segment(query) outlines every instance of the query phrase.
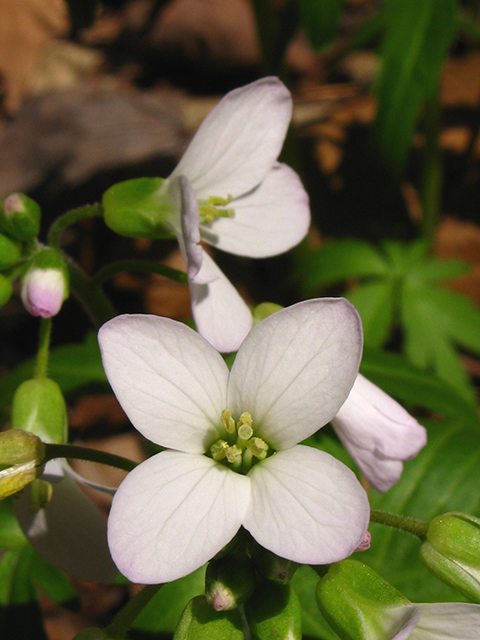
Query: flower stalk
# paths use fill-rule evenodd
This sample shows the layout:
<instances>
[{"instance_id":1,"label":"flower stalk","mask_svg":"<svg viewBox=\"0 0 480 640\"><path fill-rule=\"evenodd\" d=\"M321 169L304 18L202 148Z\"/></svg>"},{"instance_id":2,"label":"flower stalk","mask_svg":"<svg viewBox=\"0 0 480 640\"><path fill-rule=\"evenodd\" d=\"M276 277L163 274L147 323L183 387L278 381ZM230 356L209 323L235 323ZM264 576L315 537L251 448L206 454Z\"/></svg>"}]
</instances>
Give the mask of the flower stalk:
<instances>
[{"instance_id":1,"label":"flower stalk","mask_svg":"<svg viewBox=\"0 0 480 640\"><path fill-rule=\"evenodd\" d=\"M45 462L57 458L75 459L89 461L107 465L129 472L133 470L137 465L137 463L121 456L81 446L66 444L59 444L45 443L46 449Z\"/></svg>"},{"instance_id":2,"label":"flower stalk","mask_svg":"<svg viewBox=\"0 0 480 640\"><path fill-rule=\"evenodd\" d=\"M426 539L425 538L428 527L428 523L416 520L412 518L403 516L398 514L387 513L380 510L371 510L371 522L373 522L399 529L405 532L416 536L422 540Z\"/></svg>"}]
</instances>

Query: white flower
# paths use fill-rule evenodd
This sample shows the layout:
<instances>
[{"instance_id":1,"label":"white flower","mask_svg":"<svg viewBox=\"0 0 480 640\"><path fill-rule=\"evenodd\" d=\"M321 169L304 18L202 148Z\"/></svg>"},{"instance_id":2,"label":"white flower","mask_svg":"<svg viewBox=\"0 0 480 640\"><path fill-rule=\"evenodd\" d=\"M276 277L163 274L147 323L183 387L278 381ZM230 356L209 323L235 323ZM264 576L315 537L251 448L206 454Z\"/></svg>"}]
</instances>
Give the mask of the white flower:
<instances>
[{"instance_id":1,"label":"white flower","mask_svg":"<svg viewBox=\"0 0 480 640\"><path fill-rule=\"evenodd\" d=\"M29 485L21 495L15 496L13 504L19 524L27 538L37 552L58 568L75 578L89 581L112 582L117 573L107 545L106 522L99 510L78 486L74 480L79 480L86 484L91 484L81 479L64 461L55 460L48 462L40 482L52 482L50 499L41 507L38 496L32 492L43 485ZM93 485L99 490L99 485Z\"/></svg>"},{"instance_id":2,"label":"white flower","mask_svg":"<svg viewBox=\"0 0 480 640\"><path fill-rule=\"evenodd\" d=\"M147 438L166 449L138 466L125 478L114 498L108 524L108 539L113 558L122 573L135 582L154 583L176 580L204 564L229 542L243 524L260 545L282 557L301 563L323 564L337 561L350 555L362 542L370 520L367 496L351 470L323 451L297 444L329 422L345 400L357 376L362 347L361 322L354 308L344 299L308 300L275 313L254 327L240 347L230 373L220 354L202 337L184 325L166 318L142 315L118 316L100 328L99 339L105 371L116 395L135 427Z\"/></svg>"},{"instance_id":3,"label":"white flower","mask_svg":"<svg viewBox=\"0 0 480 640\"><path fill-rule=\"evenodd\" d=\"M370 484L380 492L385 492L399 479L403 470L403 461L413 458L425 446L427 438L425 429L402 407L388 395L375 385L359 374L346 401L331 422L339 438Z\"/></svg>"},{"instance_id":4,"label":"white flower","mask_svg":"<svg viewBox=\"0 0 480 640\"><path fill-rule=\"evenodd\" d=\"M204 120L175 170L162 186L161 192L173 202L175 214L170 221L186 260L194 318L199 332L221 352L236 351L252 326L251 312L236 290L199 244L201 240L229 253L252 258L265 258L285 252L300 242L307 233L310 221L308 197L296 173L286 165L277 162L291 117L292 101L290 93L277 77L267 77L228 93Z\"/></svg>"},{"instance_id":5,"label":"white flower","mask_svg":"<svg viewBox=\"0 0 480 640\"><path fill-rule=\"evenodd\" d=\"M403 629L388 640L441 640L477 640L480 636L480 605L465 603L422 603L413 605L419 614Z\"/></svg>"},{"instance_id":6,"label":"white flower","mask_svg":"<svg viewBox=\"0 0 480 640\"><path fill-rule=\"evenodd\" d=\"M49 318L56 315L60 310L67 292L64 274L59 269L33 269L24 278L21 289L21 298L24 305L28 312L34 316L39 316L43 318Z\"/></svg>"}]
</instances>

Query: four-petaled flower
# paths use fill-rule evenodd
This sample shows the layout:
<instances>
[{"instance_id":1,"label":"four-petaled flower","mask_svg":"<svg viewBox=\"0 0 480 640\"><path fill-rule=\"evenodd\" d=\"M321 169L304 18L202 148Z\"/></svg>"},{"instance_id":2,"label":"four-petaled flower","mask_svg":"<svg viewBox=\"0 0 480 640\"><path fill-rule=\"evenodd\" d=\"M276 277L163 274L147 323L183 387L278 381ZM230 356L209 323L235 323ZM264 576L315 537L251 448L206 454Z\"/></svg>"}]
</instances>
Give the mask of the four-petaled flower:
<instances>
[{"instance_id":1,"label":"four-petaled flower","mask_svg":"<svg viewBox=\"0 0 480 640\"><path fill-rule=\"evenodd\" d=\"M356 379L362 351L362 326L356 310L345 299L318 299L306 301L280 311L255 326L241 345L230 373L222 357L206 340L185 325L166 318L144 315L118 316L101 327L99 339L105 371L115 393L134 426L152 442L167 448L141 464L126 477L115 495L108 523L108 538L112 557L121 571L132 581L148 584L174 580L195 570L221 550L243 525L259 544L282 557L301 563L320 564L338 561L350 555L362 543L369 521L369 505L365 492L350 469L323 451L298 444L330 421L345 401Z\"/></svg>"},{"instance_id":2,"label":"four-petaled flower","mask_svg":"<svg viewBox=\"0 0 480 640\"><path fill-rule=\"evenodd\" d=\"M227 252L251 258L262 258L284 253L302 240L308 231L310 220L308 197L297 174L288 166L277 161L292 115L292 98L286 87L276 77L267 77L228 93L204 120L176 168L162 186L162 192L168 194L178 212L170 221L186 260L193 314L199 332L221 352L236 351L252 326L251 312L238 293L200 244L201 240Z\"/></svg>"}]
</instances>

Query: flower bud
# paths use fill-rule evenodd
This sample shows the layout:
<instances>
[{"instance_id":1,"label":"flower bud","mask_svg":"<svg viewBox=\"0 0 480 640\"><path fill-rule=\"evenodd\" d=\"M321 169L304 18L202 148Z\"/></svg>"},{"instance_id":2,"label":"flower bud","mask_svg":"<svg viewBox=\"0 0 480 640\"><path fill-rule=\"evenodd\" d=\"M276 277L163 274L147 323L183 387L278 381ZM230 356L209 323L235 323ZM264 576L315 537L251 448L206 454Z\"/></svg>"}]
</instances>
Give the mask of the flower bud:
<instances>
[{"instance_id":1,"label":"flower bud","mask_svg":"<svg viewBox=\"0 0 480 640\"><path fill-rule=\"evenodd\" d=\"M426 539L420 550L420 557L429 570L438 578L459 591L467 598L472 601L480 604L480 519L470 515L459 513L448 513L433 519L430 523L426 535Z\"/></svg>"},{"instance_id":2,"label":"flower bud","mask_svg":"<svg viewBox=\"0 0 480 640\"><path fill-rule=\"evenodd\" d=\"M12 284L10 280L1 274L0 275L0 308L6 304L9 300L13 292Z\"/></svg>"},{"instance_id":3,"label":"flower bud","mask_svg":"<svg viewBox=\"0 0 480 640\"><path fill-rule=\"evenodd\" d=\"M186 606L181 616L174 633L173 640L205 640L206 637L210 640L243 640L243 627L241 617L238 610L218 612L214 611L207 602L205 596L197 596L190 601Z\"/></svg>"},{"instance_id":4,"label":"flower bud","mask_svg":"<svg viewBox=\"0 0 480 640\"><path fill-rule=\"evenodd\" d=\"M20 260L21 254L21 245L15 240L1 233L0 234L0 270L5 270L15 265Z\"/></svg>"},{"instance_id":5,"label":"flower bud","mask_svg":"<svg viewBox=\"0 0 480 640\"><path fill-rule=\"evenodd\" d=\"M66 442L67 426L67 412L64 397L57 383L49 378L25 380L17 389L12 402L11 426L16 429L21 429L32 433L46 442L60 444Z\"/></svg>"},{"instance_id":6,"label":"flower bud","mask_svg":"<svg viewBox=\"0 0 480 640\"><path fill-rule=\"evenodd\" d=\"M208 563L205 578L205 594L208 604L217 611L224 611L236 608L240 604L241 604L250 596L253 591L254 585L254 573L252 564L250 560L245 554L239 553L234 553L216 560L212 560Z\"/></svg>"},{"instance_id":7,"label":"flower bud","mask_svg":"<svg viewBox=\"0 0 480 640\"><path fill-rule=\"evenodd\" d=\"M2 208L0 212L0 228L8 234L17 239L23 241L27 241L37 236L40 231L40 227L41 211L39 205L33 200L24 194L20 193L13 193L4 200Z\"/></svg>"},{"instance_id":8,"label":"flower bud","mask_svg":"<svg viewBox=\"0 0 480 640\"><path fill-rule=\"evenodd\" d=\"M21 297L24 305L28 312L35 316L46 318L54 316L58 313L64 301L69 296L69 276L65 263L59 253L53 249L43 249L32 260L23 280L21 290Z\"/></svg>"},{"instance_id":9,"label":"flower bud","mask_svg":"<svg viewBox=\"0 0 480 640\"><path fill-rule=\"evenodd\" d=\"M326 574L317 585L316 594L317 603L322 614L342 640L404 640L410 636L419 619L420 614L415 606L404 596L369 567L359 561L348 559L331 566Z\"/></svg>"},{"instance_id":10,"label":"flower bud","mask_svg":"<svg viewBox=\"0 0 480 640\"><path fill-rule=\"evenodd\" d=\"M259 640L301 640L302 636L301 627L301 608L298 596L290 584L283 585L269 581L265 581L258 585L252 596L245 604L245 613L251 630Z\"/></svg>"},{"instance_id":11,"label":"flower bud","mask_svg":"<svg viewBox=\"0 0 480 640\"><path fill-rule=\"evenodd\" d=\"M43 474L45 455L45 445L37 436L18 429L10 429L0 434L0 500L19 491Z\"/></svg>"},{"instance_id":12,"label":"flower bud","mask_svg":"<svg viewBox=\"0 0 480 640\"><path fill-rule=\"evenodd\" d=\"M252 557L256 569L265 579L274 581L280 584L287 584L291 579L299 566L296 562L282 558L270 551L262 547L258 543L253 543L251 550Z\"/></svg>"},{"instance_id":13,"label":"flower bud","mask_svg":"<svg viewBox=\"0 0 480 640\"><path fill-rule=\"evenodd\" d=\"M171 201L167 194L163 192L162 187L165 179L159 178L139 178L125 181L112 186L103 195L102 202L105 224L115 232L123 236L141 238L163 238L172 236L172 229L170 223L174 215L174 209Z\"/></svg>"}]
</instances>

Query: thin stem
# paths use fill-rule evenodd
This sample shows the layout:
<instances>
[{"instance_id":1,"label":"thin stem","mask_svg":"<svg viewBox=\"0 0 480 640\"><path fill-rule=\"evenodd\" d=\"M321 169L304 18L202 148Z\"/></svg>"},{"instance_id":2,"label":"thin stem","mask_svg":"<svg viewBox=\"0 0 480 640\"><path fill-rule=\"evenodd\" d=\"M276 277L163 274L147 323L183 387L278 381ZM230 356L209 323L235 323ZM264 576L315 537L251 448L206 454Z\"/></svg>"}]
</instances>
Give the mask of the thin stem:
<instances>
[{"instance_id":1,"label":"thin stem","mask_svg":"<svg viewBox=\"0 0 480 640\"><path fill-rule=\"evenodd\" d=\"M428 527L428 523L416 520L412 518L396 514L389 513L378 510L371 510L371 522L377 523L396 528L416 536L423 540L425 537Z\"/></svg>"},{"instance_id":2,"label":"thin stem","mask_svg":"<svg viewBox=\"0 0 480 640\"><path fill-rule=\"evenodd\" d=\"M188 280L187 275L183 272L158 263L154 261L142 260L122 260L107 265L99 270L91 280L92 286L100 285L117 273L126 272L149 273L154 273L162 275L181 283L188 284Z\"/></svg>"},{"instance_id":3,"label":"thin stem","mask_svg":"<svg viewBox=\"0 0 480 640\"><path fill-rule=\"evenodd\" d=\"M103 211L100 204L94 204L92 205L88 205L74 209L59 217L52 225L48 234L48 244L52 247L58 250L60 246L61 237L64 230L68 227L83 219L102 216Z\"/></svg>"},{"instance_id":4,"label":"thin stem","mask_svg":"<svg viewBox=\"0 0 480 640\"><path fill-rule=\"evenodd\" d=\"M35 376L36 379L41 379L46 377L47 373L49 353L51 332L52 322L51 318L42 318L40 325L39 344L36 363Z\"/></svg>"},{"instance_id":5,"label":"thin stem","mask_svg":"<svg viewBox=\"0 0 480 640\"><path fill-rule=\"evenodd\" d=\"M115 619L105 630L108 636L116 640L123 640L127 632L136 618L143 609L158 592L164 584L158 585L149 585L144 587L139 593L134 596L120 612Z\"/></svg>"},{"instance_id":6,"label":"thin stem","mask_svg":"<svg viewBox=\"0 0 480 640\"><path fill-rule=\"evenodd\" d=\"M137 463L121 456L85 447L68 444L57 444L45 443L46 453L45 462L57 458L75 459L89 461L107 465L129 472L133 470L137 465Z\"/></svg>"},{"instance_id":7,"label":"thin stem","mask_svg":"<svg viewBox=\"0 0 480 640\"><path fill-rule=\"evenodd\" d=\"M63 254L65 260L69 270L70 280L70 287L75 296L82 305L92 320L95 326L99 327L107 321L114 317L116 313L110 301L103 291L100 285L94 284L92 278L86 275L76 262L70 256Z\"/></svg>"},{"instance_id":8,"label":"thin stem","mask_svg":"<svg viewBox=\"0 0 480 640\"><path fill-rule=\"evenodd\" d=\"M441 105L438 87L435 94L426 101L425 118L425 138L423 176L423 180L421 194L422 210L421 233L431 251L436 227L440 215L441 201L441 186L443 173L441 152L439 141L441 114Z\"/></svg>"}]
</instances>

